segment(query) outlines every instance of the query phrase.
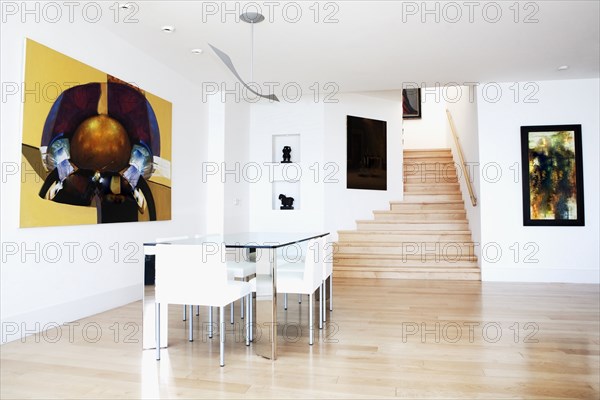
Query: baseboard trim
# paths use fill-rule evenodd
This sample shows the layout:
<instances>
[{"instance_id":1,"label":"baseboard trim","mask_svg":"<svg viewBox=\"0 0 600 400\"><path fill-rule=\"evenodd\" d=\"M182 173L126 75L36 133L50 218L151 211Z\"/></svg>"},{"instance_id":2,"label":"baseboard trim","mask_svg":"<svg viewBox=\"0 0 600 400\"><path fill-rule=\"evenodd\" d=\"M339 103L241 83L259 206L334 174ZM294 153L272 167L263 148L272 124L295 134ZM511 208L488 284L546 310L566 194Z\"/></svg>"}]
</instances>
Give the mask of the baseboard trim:
<instances>
[{"instance_id":1,"label":"baseboard trim","mask_svg":"<svg viewBox=\"0 0 600 400\"><path fill-rule=\"evenodd\" d=\"M566 283L600 284L600 275L598 269L568 268L518 268L491 268L484 265L481 270L482 281L497 282L511 282Z\"/></svg>"},{"instance_id":2,"label":"baseboard trim","mask_svg":"<svg viewBox=\"0 0 600 400\"><path fill-rule=\"evenodd\" d=\"M142 299L143 285L139 284L125 287L60 304L38 309L30 312L3 317L1 321L1 344L17 340L24 340L27 336L42 332L48 329L87 317L137 301Z\"/></svg>"}]
</instances>

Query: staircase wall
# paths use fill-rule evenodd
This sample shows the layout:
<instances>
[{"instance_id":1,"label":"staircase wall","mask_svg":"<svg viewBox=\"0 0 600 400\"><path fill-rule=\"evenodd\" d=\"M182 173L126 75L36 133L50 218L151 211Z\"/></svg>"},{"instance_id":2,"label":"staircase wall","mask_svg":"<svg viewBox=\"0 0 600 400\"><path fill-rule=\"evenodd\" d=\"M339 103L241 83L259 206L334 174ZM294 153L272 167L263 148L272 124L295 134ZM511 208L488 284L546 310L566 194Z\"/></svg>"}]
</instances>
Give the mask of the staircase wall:
<instances>
[{"instance_id":1,"label":"staircase wall","mask_svg":"<svg viewBox=\"0 0 600 400\"><path fill-rule=\"evenodd\" d=\"M455 94L450 94L455 101L446 103L446 108L451 112L459 138L464 156L470 171L471 180L475 194L479 202L481 195L481 166L479 160L479 145L478 112L477 96L472 95L476 91L472 87L458 86ZM465 205L467 217L474 242L481 243L481 204L474 206L472 205L465 179L460 179L459 182ZM460 160L449 128L446 131L452 152L454 160ZM481 246L476 246L476 255L481 259ZM444 115L446 126L449 126L445 112Z\"/></svg>"}]
</instances>

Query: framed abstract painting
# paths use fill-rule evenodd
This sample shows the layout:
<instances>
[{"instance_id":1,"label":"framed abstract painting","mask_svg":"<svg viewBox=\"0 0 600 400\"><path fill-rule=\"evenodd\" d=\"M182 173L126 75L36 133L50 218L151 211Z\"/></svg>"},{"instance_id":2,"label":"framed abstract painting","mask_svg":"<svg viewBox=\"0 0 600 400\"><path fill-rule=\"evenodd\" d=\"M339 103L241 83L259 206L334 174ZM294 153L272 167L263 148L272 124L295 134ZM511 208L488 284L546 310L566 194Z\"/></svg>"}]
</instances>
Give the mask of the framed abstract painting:
<instances>
[{"instance_id":1,"label":"framed abstract painting","mask_svg":"<svg viewBox=\"0 0 600 400\"><path fill-rule=\"evenodd\" d=\"M24 87L33 88L30 95L24 96L23 109L22 155L23 170L28 171L27 178L21 180L20 228L33 227L171 220L171 151L172 103L130 83L74 59L27 38Z\"/></svg>"},{"instance_id":2,"label":"framed abstract painting","mask_svg":"<svg viewBox=\"0 0 600 400\"><path fill-rule=\"evenodd\" d=\"M584 213L584 198L582 154L582 136L581 125L551 125L547 126L521 126L521 138L523 189L523 226L584 226L585 222Z\"/></svg>"}]
</instances>

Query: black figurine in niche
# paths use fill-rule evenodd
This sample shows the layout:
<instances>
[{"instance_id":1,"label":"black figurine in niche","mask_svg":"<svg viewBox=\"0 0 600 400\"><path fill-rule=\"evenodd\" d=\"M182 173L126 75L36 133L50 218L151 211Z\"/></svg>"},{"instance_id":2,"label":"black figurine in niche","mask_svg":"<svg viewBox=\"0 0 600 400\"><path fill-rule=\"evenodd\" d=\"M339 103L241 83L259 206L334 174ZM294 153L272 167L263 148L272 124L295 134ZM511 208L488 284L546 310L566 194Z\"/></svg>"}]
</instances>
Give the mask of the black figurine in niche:
<instances>
[{"instance_id":1,"label":"black figurine in niche","mask_svg":"<svg viewBox=\"0 0 600 400\"><path fill-rule=\"evenodd\" d=\"M286 197L284 194L280 194L279 197L278 197L282 204L280 208L282 210L293 210L294 208L293 206L294 198L290 197Z\"/></svg>"},{"instance_id":2,"label":"black figurine in niche","mask_svg":"<svg viewBox=\"0 0 600 400\"><path fill-rule=\"evenodd\" d=\"M283 156L282 164L283 163L291 163L291 152L292 150L290 146L284 146L282 150Z\"/></svg>"}]
</instances>

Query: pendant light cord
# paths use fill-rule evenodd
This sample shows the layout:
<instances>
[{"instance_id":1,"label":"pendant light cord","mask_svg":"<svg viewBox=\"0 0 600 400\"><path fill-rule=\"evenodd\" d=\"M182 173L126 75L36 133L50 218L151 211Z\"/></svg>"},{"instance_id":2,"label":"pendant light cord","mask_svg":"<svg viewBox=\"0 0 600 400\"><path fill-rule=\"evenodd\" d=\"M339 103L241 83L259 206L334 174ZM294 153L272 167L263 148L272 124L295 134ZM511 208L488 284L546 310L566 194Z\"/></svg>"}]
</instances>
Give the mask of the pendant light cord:
<instances>
[{"instance_id":1,"label":"pendant light cord","mask_svg":"<svg viewBox=\"0 0 600 400\"><path fill-rule=\"evenodd\" d=\"M251 56L250 75L250 81L252 85L254 83L253 74L254 53L254 21L252 21L251 24Z\"/></svg>"}]
</instances>

